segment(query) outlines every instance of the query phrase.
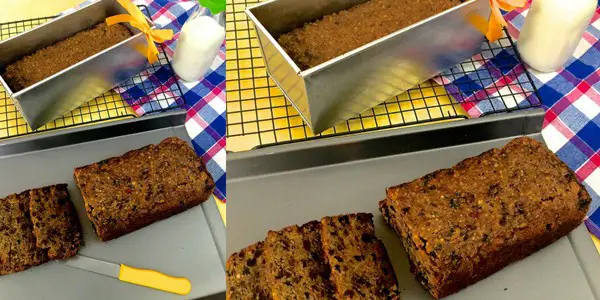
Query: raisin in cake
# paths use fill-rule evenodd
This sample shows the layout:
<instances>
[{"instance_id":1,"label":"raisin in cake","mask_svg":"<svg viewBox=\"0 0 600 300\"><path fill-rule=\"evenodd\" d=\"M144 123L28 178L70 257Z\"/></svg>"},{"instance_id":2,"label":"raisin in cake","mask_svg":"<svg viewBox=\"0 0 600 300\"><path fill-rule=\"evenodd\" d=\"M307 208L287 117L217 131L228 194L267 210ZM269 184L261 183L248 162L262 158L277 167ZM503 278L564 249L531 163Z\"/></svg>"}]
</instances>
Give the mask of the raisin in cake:
<instances>
[{"instance_id":1,"label":"raisin in cake","mask_svg":"<svg viewBox=\"0 0 600 300\"><path fill-rule=\"evenodd\" d=\"M83 243L80 224L74 207L69 198L68 189L66 183L29 190L29 207L33 228L36 239L36 244L38 248L47 249L48 258L53 259L65 259L75 255Z\"/></svg>"},{"instance_id":2,"label":"raisin in cake","mask_svg":"<svg viewBox=\"0 0 600 300\"><path fill-rule=\"evenodd\" d=\"M264 250L264 242L258 242L247 247L238 252L231 255L228 259L226 265L227 287L226 300L268 300L272 299L266 277L266 266Z\"/></svg>"},{"instance_id":3,"label":"raisin in cake","mask_svg":"<svg viewBox=\"0 0 600 300\"><path fill-rule=\"evenodd\" d=\"M397 288L397 279L382 241L376 238L372 219L373 215L368 212L330 217L325 217L321 220L322 228L322 245L326 258L331 270L331 279L337 299L399 299Z\"/></svg>"},{"instance_id":4,"label":"raisin in cake","mask_svg":"<svg viewBox=\"0 0 600 300\"><path fill-rule=\"evenodd\" d=\"M36 246L36 239L33 230L33 225L30 218L29 205L29 191L18 194L14 194L0 200L0 275L4 275L21 271L48 261L46 251Z\"/></svg>"},{"instance_id":5,"label":"raisin in cake","mask_svg":"<svg viewBox=\"0 0 600 300\"><path fill-rule=\"evenodd\" d=\"M290 226L278 231L269 231L265 244L266 244L267 278L272 295L274 300L293 299L334 299L333 292L329 279L329 267L324 261L321 240L321 227L319 221L312 221L300 227L296 225Z\"/></svg>"}]
</instances>

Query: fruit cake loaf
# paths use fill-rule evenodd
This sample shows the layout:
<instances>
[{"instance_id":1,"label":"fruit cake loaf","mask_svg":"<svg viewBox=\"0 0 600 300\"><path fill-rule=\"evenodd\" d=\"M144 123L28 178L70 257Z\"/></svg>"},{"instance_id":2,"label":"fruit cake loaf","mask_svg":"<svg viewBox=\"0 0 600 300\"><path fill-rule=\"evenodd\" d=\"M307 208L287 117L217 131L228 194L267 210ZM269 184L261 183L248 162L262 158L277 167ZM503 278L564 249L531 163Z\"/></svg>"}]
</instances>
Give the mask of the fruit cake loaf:
<instances>
[{"instance_id":1,"label":"fruit cake loaf","mask_svg":"<svg viewBox=\"0 0 600 300\"><path fill-rule=\"evenodd\" d=\"M266 264L264 248L264 242L258 242L247 247L238 252L231 255L228 259L226 265L227 286L226 297L227 300L268 300L272 299L271 293L268 286L266 276Z\"/></svg>"},{"instance_id":2,"label":"fruit cake loaf","mask_svg":"<svg viewBox=\"0 0 600 300\"><path fill-rule=\"evenodd\" d=\"M397 279L383 243L376 238L372 219L373 215L368 212L330 217L325 217L321 220L322 228L322 246L331 271L330 279L334 288L337 299L400 299L397 289Z\"/></svg>"},{"instance_id":3,"label":"fruit cake loaf","mask_svg":"<svg viewBox=\"0 0 600 300\"><path fill-rule=\"evenodd\" d=\"M467 159L448 169L440 170L408 183L389 188L387 192L387 199L380 202L380 208L386 221L401 237L403 245L409 256L413 272L424 287L436 298L448 296L490 275L511 263L521 259L550 244L567 234L581 224L592 200L585 189L577 180L573 172L550 151L538 141L525 137L514 139L501 149L494 149L472 158Z\"/></svg>"},{"instance_id":4,"label":"fruit cake loaf","mask_svg":"<svg viewBox=\"0 0 600 300\"><path fill-rule=\"evenodd\" d=\"M21 271L40 264L47 262L48 258L45 250L36 247L36 239L34 234L29 212L29 191L18 194L14 194L0 200L0 275L4 275Z\"/></svg>"},{"instance_id":5,"label":"fruit cake loaf","mask_svg":"<svg viewBox=\"0 0 600 300\"><path fill-rule=\"evenodd\" d=\"M54 44L39 50L32 54L24 57L7 66L3 77L14 92L18 91L45 79L67 68L128 38L132 35L126 26L119 24L108 26L103 22Z\"/></svg>"},{"instance_id":6,"label":"fruit cake loaf","mask_svg":"<svg viewBox=\"0 0 600 300\"><path fill-rule=\"evenodd\" d=\"M279 231L269 231L266 241L265 252L267 264L267 278L273 299L277 300L292 299L334 299L333 292L329 279L329 268L324 260L321 239L321 227L319 221L312 221L300 227L295 225L287 227Z\"/></svg>"},{"instance_id":7,"label":"fruit cake loaf","mask_svg":"<svg viewBox=\"0 0 600 300\"><path fill-rule=\"evenodd\" d=\"M53 259L65 259L75 255L83 243L80 224L74 207L69 198L67 184L60 184L36 189L29 190L29 208L34 232L36 239L36 244L38 248L47 249L48 258Z\"/></svg>"},{"instance_id":8,"label":"fruit cake loaf","mask_svg":"<svg viewBox=\"0 0 600 300\"><path fill-rule=\"evenodd\" d=\"M337 13L327 15L320 19L284 34L277 39L279 43L290 57L296 62L301 69L307 69L339 56L408 26L461 4L460 0L370 0Z\"/></svg>"},{"instance_id":9,"label":"fruit cake loaf","mask_svg":"<svg viewBox=\"0 0 600 300\"><path fill-rule=\"evenodd\" d=\"M157 144L130 151L119 157L114 157L87 166L76 168L74 174L75 180L82 194L87 214L93 225L97 234L102 241L107 241L121 236L186 210L207 200L214 190L214 182L204 163L186 142L176 137L170 137Z\"/></svg>"}]
</instances>

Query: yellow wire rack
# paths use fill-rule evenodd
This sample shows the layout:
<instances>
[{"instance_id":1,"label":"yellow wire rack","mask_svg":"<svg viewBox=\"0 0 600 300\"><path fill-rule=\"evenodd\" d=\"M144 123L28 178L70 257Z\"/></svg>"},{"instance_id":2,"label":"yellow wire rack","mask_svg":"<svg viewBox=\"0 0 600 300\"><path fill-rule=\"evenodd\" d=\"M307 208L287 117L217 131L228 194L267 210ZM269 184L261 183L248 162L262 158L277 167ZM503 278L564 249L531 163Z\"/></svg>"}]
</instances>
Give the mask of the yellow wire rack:
<instances>
[{"instance_id":1,"label":"yellow wire rack","mask_svg":"<svg viewBox=\"0 0 600 300\"><path fill-rule=\"evenodd\" d=\"M227 56L227 131L229 151L244 151L258 146L282 143L320 137L352 133L356 133L399 126L415 125L425 122L429 124L434 121L467 117L466 113L447 93L443 87L432 82L426 82L419 87L396 97L344 123L338 125L316 136L311 131L291 104L283 95L281 91L268 76L255 31L244 12L245 8L260 2L252 0L228 0L226 22Z\"/></svg>"},{"instance_id":2,"label":"yellow wire rack","mask_svg":"<svg viewBox=\"0 0 600 300\"><path fill-rule=\"evenodd\" d=\"M134 112L118 93L110 91L96 98L76 109L34 131L28 126L2 87L0 85L0 139L8 138L64 128L86 125L92 123L97 123L135 117ZM52 16L21 21L16 21L8 23L4 23L0 25L0 40L3 40L51 20Z\"/></svg>"}]
</instances>

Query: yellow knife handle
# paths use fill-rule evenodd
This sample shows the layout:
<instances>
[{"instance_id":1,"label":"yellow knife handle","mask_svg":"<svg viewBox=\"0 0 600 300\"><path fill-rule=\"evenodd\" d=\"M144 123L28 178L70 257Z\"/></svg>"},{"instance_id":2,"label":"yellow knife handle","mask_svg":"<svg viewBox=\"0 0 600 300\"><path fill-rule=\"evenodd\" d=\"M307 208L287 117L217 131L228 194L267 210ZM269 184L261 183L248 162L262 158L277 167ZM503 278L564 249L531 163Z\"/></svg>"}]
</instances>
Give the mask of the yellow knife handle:
<instances>
[{"instance_id":1,"label":"yellow knife handle","mask_svg":"<svg viewBox=\"0 0 600 300\"><path fill-rule=\"evenodd\" d=\"M155 289L181 295L187 295L191 290L191 282L186 278L178 278L169 276L153 270L141 269L134 268L126 265L121 264L119 278L119 280L130 283Z\"/></svg>"}]
</instances>

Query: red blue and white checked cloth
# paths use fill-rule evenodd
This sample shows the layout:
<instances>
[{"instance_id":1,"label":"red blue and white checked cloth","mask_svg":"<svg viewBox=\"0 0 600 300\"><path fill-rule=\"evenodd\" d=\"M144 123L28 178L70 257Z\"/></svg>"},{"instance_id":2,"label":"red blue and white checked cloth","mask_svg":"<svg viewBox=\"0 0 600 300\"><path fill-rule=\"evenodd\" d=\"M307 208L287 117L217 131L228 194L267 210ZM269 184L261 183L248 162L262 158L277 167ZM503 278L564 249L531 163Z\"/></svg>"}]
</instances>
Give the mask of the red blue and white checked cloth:
<instances>
[{"instance_id":1,"label":"red blue and white checked cloth","mask_svg":"<svg viewBox=\"0 0 600 300\"><path fill-rule=\"evenodd\" d=\"M533 81L539 92L546 114L542 132L543 137L548 147L576 173L579 180L583 182L593 199L586 223L589 230L600 238L600 163L600 7L596 12L574 55L562 70L552 73L540 73L529 69L533 76ZM474 61L482 61L481 56L486 57L487 65L477 66L478 70L488 69L495 70L490 79L473 91L473 84L478 85L482 80L476 80L477 72L472 72L460 78L451 77L452 72L443 72L438 82L445 85L446 89L460 102L471 117L477 117L492 110L493 101L475 101L487 98L482 96L490 95L490 98L511 94L524 95L508 101L507 106L528 105L537 101L534 95L523 90L522 86L514 83L528 82L524 71L527 67L519 63L516 59L507 67L506 53L493 53L485 49L475 57ZM506 13L505 17L509 25L508 30L512 37L518 40L519 30L524 23L531 0L525 8ZM490 59L494 54L503 56L501 67L494 59Z\"/></svg>"},{"instance_id":2,"label":"red blue and white checked cloth","mask_svg":"<svg viewBox=\"0 0 600 300\"><path fill-rule=\"evenodd\" d=\"M202 156L216 183L215 196L225 202L226 196L226 121L225 110L226 106L225 83L225 42L204 78L197 82L187 83L179 80L179 85L186 100L187 118L185 126L197 153ZM115 88L134 110L138 116L164 108L178 106L178 97L174 93L178 78L174 75L169 66L161 65L158 61L152 72L146 71L141 74L141 80L136 80ZM172 57L181 27L198 6L198 1L182 0L134 0L135 4L147 6L154 22L159 28L172 29L175 33L174 39L165 43L165 53ZM144 85L157 87L155 92L148 95L145 91ZM66 13L85 6L94 1L85 1L80 5L65 12ZM168 102L164 100L165 95L174 100ZM201 13L210 14L209 10L203 9Z\"/></svg>"}]
</instances>

